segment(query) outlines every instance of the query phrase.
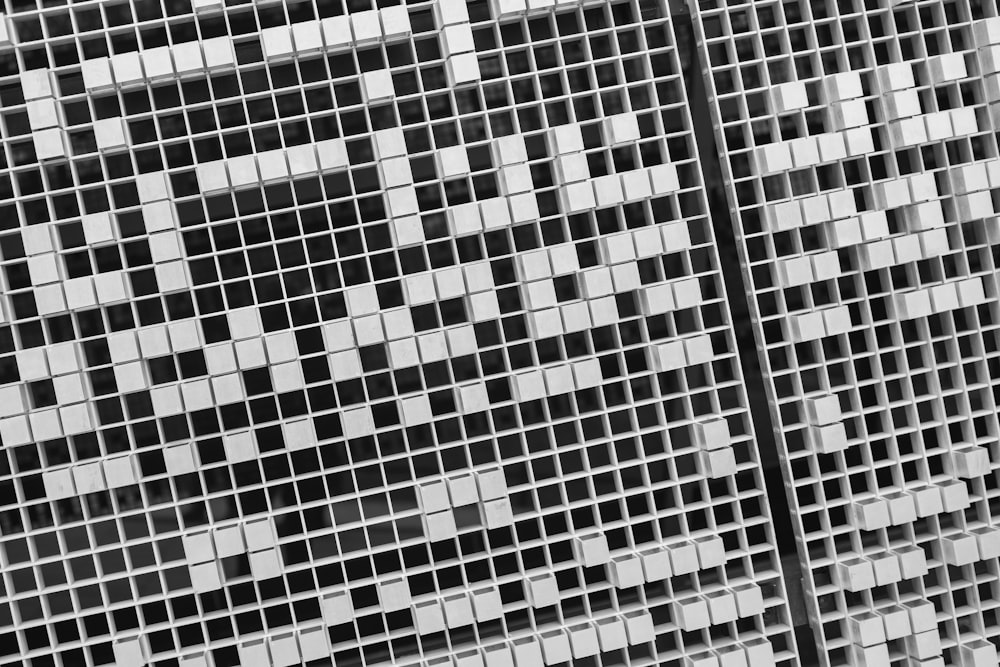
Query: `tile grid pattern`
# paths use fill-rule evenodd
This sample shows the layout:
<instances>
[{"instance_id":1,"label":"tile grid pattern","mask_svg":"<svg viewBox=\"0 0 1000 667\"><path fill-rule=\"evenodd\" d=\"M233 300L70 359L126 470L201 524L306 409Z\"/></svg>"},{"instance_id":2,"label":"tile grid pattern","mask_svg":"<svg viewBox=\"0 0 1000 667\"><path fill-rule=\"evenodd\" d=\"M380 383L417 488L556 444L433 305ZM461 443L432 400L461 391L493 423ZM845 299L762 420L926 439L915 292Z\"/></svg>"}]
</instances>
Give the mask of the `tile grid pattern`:
<instances>
[{"instance_id":1,"label":"tile grid pattern","mask_svg":"<svg viewBox=\"0 0 1000 667\"><path fill-rule=\"evenodd\" d=\"M995 4L962 1L905 3L705 2L697 6L696 23L710 87L713 117L755 317L757 338L806 576L806 600L824 664L996 665L999 628L990 582L997 581L998 529L995 524L997 441L997 190L1000 179L996 133L1000 124L996 53L1000 27Z\"/></svg>"},{"instance_id":2,"label":"tile grid pattern","mask_svg":"<svg viewBox=\"0 0 1000 667\"><path fill-rule=\"evenodd\" d=\"M0 174L2 297L3 583L0 646L11 664L292 664L332 658L336 665L536 665L590 658L628 664L796 664L787 608L669 20L660 10L636 3L432 3L360 8L308 3L236 5L199 1L190 8L143 2L36 8L18 3L4 19L3 170Z\"/></svg>"}]
</instances>

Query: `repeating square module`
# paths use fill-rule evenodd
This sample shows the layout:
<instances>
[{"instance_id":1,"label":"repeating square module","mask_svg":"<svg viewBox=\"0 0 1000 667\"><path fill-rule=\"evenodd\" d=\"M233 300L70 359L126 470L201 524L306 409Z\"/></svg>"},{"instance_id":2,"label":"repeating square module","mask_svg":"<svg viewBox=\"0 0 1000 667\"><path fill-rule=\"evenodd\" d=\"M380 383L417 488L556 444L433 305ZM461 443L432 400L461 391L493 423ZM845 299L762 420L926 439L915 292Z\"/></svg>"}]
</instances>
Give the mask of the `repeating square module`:
<instances>
[{"instance_id":1,"label":"repeating square module","mask_svg":"<svg viewBox=\"0 0 1000 667\"><path fill-rule=\"evenodd\" d=\"M821 664L886 664L900 656L933 663L995 664L998 628L987 611L992 595L973 583L996 576L996 561L979 550L975 530L992 533L992 469L996 454L995 374L995 191L985 174L996 160L996 97L990 90L997 25L996 6L971 3L939 15L942 4L891 3L878 7L808 3L744 5L701 4L696 21L702 55L711 72L710 93L728 200L753 302L754 329L790 498L810 617ZM901 608L923 601L944 615L928 630L907 628ZM955 604L971 604L969 614L951 614ZM966 618L977 625L975 636L964 633ZM820 257L832 262L819 274ZM878 24L878 38L864 31Z\"/></svg>"},{"instance_id":2,"label":"repeating square module","mask_svg":"<svg viewBox=\"0 0 1000 667\"><path fill-rule=\"evenodd\" d=\"M305 2L232 4L199 0L188 8L136 3L101 6L18 6L4 18L10 59L1 86L4 169L0 171L2 310L0 373L4 395L0 496L4 551L3 660L31 664L356 664L538 665L585 659L598 664L656 665L703 658L792 664L797 653L682 77L673 23L663 7L616 3L427 2L389 6ZM966 472L983 463L970 455L949 463ZM986 534L975 539L978 553L994 547ZM955 298L980 298L973 284Z\"/></svg>"}]
</instances>

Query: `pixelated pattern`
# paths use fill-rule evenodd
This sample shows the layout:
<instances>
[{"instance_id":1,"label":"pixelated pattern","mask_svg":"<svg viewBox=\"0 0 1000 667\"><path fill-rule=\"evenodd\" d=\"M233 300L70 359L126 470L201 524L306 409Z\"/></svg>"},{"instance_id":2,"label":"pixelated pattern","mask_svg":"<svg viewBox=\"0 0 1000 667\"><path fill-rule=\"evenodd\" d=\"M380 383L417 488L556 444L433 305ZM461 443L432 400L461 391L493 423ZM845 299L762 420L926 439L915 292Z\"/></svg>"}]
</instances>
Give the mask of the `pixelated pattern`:
<instances>
[{"instance_id":1,"label":"pixelated pattern","mask_svg":"<svg viewBox=\"0 0 1000 667\"><path fill-rule=\"evenodd\" d=\"M975 0L903 2L793 2L701 2L695 16L702 60L707 65L713 118L755 319L759 353L771 405L804 574L806 603L823 665L996 665L1000 629L995 608L1000 532L996 524L998 433L997 243L1000 184L1000 23L995 2Z\"/></svg>"},{"instance_id":2,"label":"pixelated pattern","mask_svg":"<svg viewBox=\"0 0 1000 667\"><path fill-rule=\"evenodd\" d=\"M796 665L796 649L669 15L662 4L643 2L422 2L380 7L356 2L87 2L64 5L12 0L0 25L3 162L0 174L0 311L0 531L3 548L0 643L3 665L459 665Z\"/></svg>"}]
</instances>

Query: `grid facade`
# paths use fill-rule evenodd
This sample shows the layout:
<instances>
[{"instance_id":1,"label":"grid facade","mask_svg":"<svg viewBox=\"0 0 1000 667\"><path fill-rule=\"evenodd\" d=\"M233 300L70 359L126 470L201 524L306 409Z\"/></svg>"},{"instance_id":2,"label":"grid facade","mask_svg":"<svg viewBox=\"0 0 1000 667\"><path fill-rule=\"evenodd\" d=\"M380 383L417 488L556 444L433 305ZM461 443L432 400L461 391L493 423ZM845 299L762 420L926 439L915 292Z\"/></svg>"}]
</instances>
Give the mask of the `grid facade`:
<instances>
[{"instance_id":1,"label":"grid facade","mask_svg":"<svg viewBox=\"0 0 1000 667\"><path fill-rule=\"evenodd\" d=\"M444 665L486 667L550 665L795 665L799 659L704 186L674 27L666 5L642 2L411 2L135 2L7 3L0 25L0 208L0 491L0 663L15 665Z\"/></svg>"},{"instance_id":2,"label":"grid facade","mask_svg":"<svg viewBox=\"0 0 1000 667\"><path fill-rule=\"evenodd\" d=\"M998 80L1000 29L996 2L701 2L695 18L725 179L792 514L810 616L822 665L997 665L997 460L997 269L1000 103Z\"/></svg>"}]
</instances>

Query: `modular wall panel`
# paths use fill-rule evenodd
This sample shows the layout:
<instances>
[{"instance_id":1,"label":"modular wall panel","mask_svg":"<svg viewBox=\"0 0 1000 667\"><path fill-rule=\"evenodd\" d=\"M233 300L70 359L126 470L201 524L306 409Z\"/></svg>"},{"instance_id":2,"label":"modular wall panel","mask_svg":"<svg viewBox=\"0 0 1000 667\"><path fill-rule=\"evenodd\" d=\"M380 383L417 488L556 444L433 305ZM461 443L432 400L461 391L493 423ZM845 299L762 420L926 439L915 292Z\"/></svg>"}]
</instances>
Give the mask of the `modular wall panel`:
<instances>
[{"instance_id":1,"label":"modular wall panel","mask_svg":"<svg viewBox=\"0 0 1000 667\"><path fill-rule=\"evenodd\" d=\"M0 662L33 665L452 665L456 666L797 664L785 592L670 19L663 5L632 2L425 2L379 6L350 2L196 2L7 3L0 38L3 166L0 172L0 353L2 589L0 599Z\"/></svg>"},{"instance_id":2,"label":"modular wall panel","mask_svg":"<svg viewBox=\"0 0 1000 667\"><path fill-rule=\"evenodd\" d=\"M749 298L805 577L806 600L823 665L929 664L995 665L998 634L995 595L998 569L996 507L998 339L997 268L1000 104L996 58L1000 27L994 2L701 2L695 10L700 49Z\"/></svg>"}]
</instances>

